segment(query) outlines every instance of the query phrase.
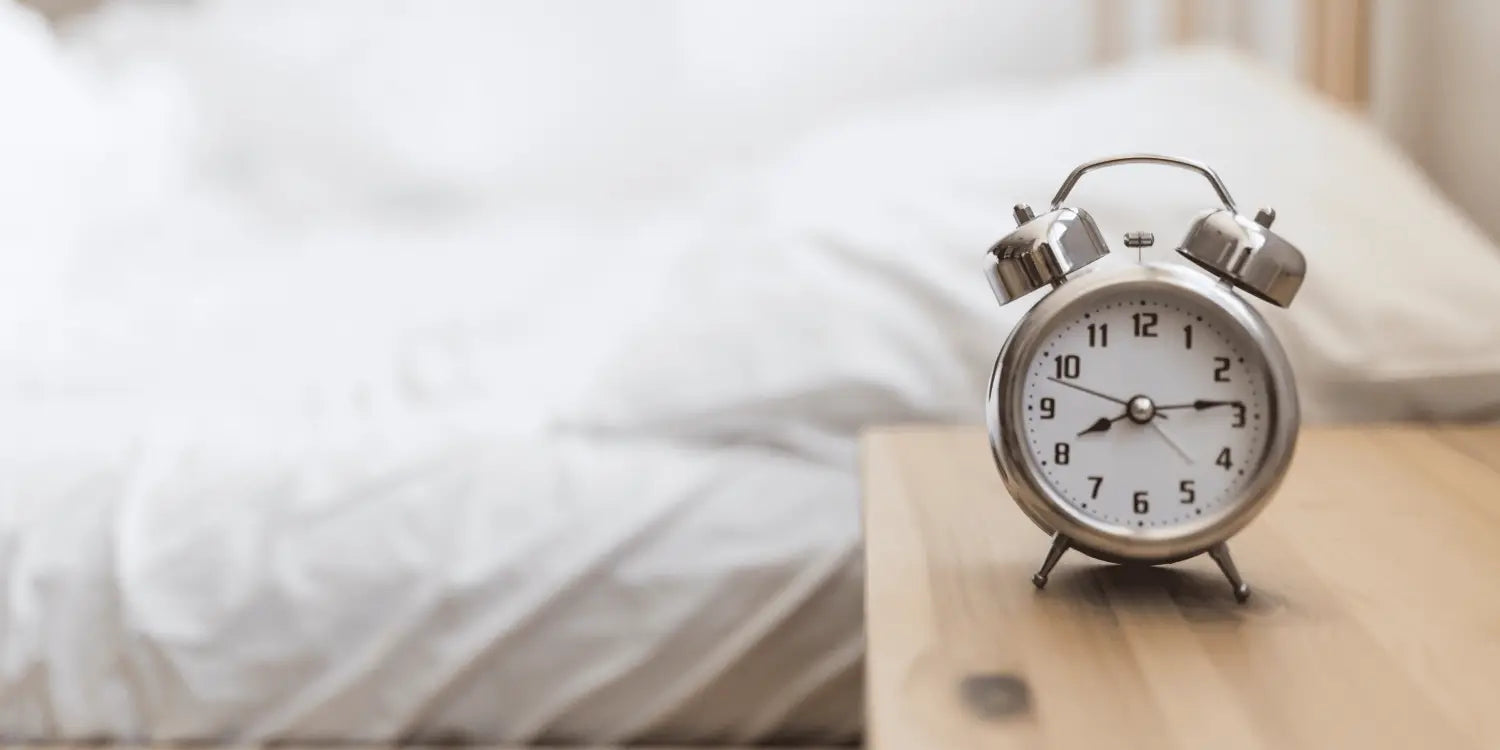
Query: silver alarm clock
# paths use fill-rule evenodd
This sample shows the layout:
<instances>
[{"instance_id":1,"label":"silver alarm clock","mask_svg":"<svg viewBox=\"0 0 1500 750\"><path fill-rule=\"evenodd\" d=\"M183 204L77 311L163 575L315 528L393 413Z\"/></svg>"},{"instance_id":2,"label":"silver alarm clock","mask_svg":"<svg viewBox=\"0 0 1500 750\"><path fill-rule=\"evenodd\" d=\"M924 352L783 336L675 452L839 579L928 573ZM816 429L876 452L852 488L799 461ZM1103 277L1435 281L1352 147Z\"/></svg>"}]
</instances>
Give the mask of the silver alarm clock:
<instances>
[{"instance_id":1,"label":"silver alarm clock","mask_svg":"<svg viewBox=\"0 0 1500 750\"><path fill-rule=\"evenodd\" d=\"M1241 294L1284 307L1292 301L1306 272L1302 252L1270 230L1275 212L1263 209L1252 219L1241 216L1216 172L1195 161L1155 155L1124 155L1082 164L1065 179L1047 212L1036 216L1024 203L1014 209L1019 226L988 250L986 273L1002 306L1043 286L1052 288L1021 320L1001 349L990 383L987 410L991 446L1003 481L1020 508L1054 540L1033 582L1039 589L1068 548L1117 563L1165 564L1207 552L1230 581L1237 600L1250 596L1225 542L1249 523L1270 499L1290 464L1299 428L1299 408L1291 367L1272 330ZM1079 179L1092 170L1134 162L1170 165L1194 171L1209 179L1222 205L1197 217L1177 250L1190 264L1142 264L1114 269L1086 269L1110 250L1088 213L1062 204ZM1126 246L1148 246L1150 234L1126 234Z\"/></svg>"}]
</instances>

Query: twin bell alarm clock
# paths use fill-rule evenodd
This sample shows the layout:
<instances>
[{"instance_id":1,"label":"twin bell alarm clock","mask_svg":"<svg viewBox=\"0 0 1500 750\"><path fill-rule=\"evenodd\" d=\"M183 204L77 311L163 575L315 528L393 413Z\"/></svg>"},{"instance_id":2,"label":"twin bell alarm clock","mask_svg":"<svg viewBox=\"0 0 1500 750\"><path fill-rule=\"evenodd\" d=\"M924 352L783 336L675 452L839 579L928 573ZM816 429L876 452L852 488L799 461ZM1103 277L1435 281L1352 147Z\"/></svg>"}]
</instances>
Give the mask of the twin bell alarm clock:
<instances>
[{"instance_id":1,"label":"twin bell alarm clock","mask_svg":"<svg viewBox=\"0 0 1500 750\"><path fill-rule=\"evenodd\" d=\"M1124 155L1081 164L1065 179L1047 212L1037 215L1025 204L1015 206L1016 228L987 251L985 273L1001 306L1044 287L1051 288L1019 322L999 353L988 390L987 417L991 446L1002 480L1023 512L1052 537L1052 545L1032 582L1040 589L1063 554L1070 548L1108 562L1157 565L1208 553L1243 602L1251 593L1229 553L1227 541L1261 512L1288 469L1299 428L1299 408L1292 371L1279 341L1245 296L1284 308L1292 302L1306 273L1303 253L1270 229L1276 213L1264 208L1251 219L1241 215L1216 172L1199 162L1157 155ZM1209 180L1221 204L1195 218L1176 251L1192 263L1140 264L1116 268L1089 268L1111 250L1089 213L1063 203L1082 175L1106 167L1141 162L1191 169ZM1148 246L1152 236L1136 231L1125 236L1126 247Z\"/></svg>"}]
</instances>

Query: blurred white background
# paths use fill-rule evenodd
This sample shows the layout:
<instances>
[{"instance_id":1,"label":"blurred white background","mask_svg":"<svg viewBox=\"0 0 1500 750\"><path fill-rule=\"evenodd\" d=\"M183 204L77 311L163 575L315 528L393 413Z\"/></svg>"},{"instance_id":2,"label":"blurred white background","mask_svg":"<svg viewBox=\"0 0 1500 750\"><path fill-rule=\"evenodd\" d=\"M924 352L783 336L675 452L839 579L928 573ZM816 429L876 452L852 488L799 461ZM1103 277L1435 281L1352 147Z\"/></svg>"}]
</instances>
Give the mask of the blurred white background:
<instances>
[{"instance_id":1,"label":"blurred white background","mask_svg":"<svg viewBox=\"0 0 1500 750\"><path fill-rule=\"evenodd\" d=\"M33 0L61 23L78 54L93 58L93 72L135 82L133 107L178 105L170 138L197 137L199 167L261 186L274 200L316 203L375 193L465 190L476 187L527 197L681 188L730 163L762 157L819 123L904 97L984 83L1045 84L1087 69L1187 42L1211 42L1244 50L1292 78L1305 78L1310 65L1308 4L1297 0L1065 0L1061 2L780 2L652 0L618 4L591 0L475 2L220 1L151 3ZM1370 64L1357 102L1493 234L1500 232L1500 190L1486 176L1500 169L1500 146L1486 135L1499 107L1500 66L1489 52L1500 29L1500 9L1482 0L1447 0L1431 3L1372 2L1364 14ZM15 79L29 67L18 57L6 68Z\"/></svg>"}]
</instances>

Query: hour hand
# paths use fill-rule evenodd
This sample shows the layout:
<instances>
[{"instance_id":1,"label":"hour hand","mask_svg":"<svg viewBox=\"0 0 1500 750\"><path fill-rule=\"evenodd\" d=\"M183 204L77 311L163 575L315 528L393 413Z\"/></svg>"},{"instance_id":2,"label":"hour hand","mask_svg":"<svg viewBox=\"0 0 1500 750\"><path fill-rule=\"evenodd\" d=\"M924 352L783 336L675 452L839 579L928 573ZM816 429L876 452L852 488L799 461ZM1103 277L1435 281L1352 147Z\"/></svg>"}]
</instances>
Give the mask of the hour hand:
<instances>
[{"instance_id":1,"label":"hour hand","mask_svg":"<svg viewBox=\"0 0 1500 750\"><path fill-rule=\"evenodd\" d=\"M1113 423L1128 416L1128 414L1123 414L1114 418L1100 418L1084 430L1078 433L1079 437L1092 433L1101 432L1107 432L1111 427Z\"/></svg>"}]
</instances>

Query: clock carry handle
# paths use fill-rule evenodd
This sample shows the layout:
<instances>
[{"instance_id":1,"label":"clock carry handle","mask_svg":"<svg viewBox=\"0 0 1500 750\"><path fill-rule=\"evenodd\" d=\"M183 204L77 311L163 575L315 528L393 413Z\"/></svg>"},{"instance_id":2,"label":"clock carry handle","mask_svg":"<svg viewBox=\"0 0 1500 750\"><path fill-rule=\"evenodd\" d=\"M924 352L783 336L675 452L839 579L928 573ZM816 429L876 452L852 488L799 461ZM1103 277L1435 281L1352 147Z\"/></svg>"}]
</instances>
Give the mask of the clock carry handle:
<instances>
[{"instance_id":1,"label":"clock carry handle","mask_svg":"<svg viewBox=\"0 0 1500 750\"><path fill-rule=\"evenodd\" d=\"M1288 307L1299 290L1306 273L1306 260L1299 249L1270 229L1276 217L1274 209L1263 208L1252 218L1241 216L1223 182L1212 168L1198 161L1155 154L1126 154L1098 159L1078 166L1067 177L1052 200L1052 207L1055 212L1084 174L1101 168L1127 164L1157 164L1177 167L1198 173L1209 181L1223 206L1200 215L1192 224L1177 250L1180 255L1235 287L1279 307Z\"/></svg>"},{"instance_id":2,"label":"clock carry handle","mask_svg":"<svg viewBox=\"0 0 1500 750\"><path fill-rule=\"evenodd\" d=\"M1061 285L1068 276L1105 256L1110 248L1092 218L1084 210L1061 205L1084 174L1098 169L1127 164L1159 164L1194 171L1209 181L1223 205L1197 216L1176 251L1180 255L1233 286L1274 305L1286 308L1297 294L1306 272L1306 262L1300 250L1270 229L1276 217L1275 210L1264 208L1252 218L1241 216L1223 182L1212 168L1198 161L1155 154L1125 154L1089 161L1075 168L1063 182L1046 213L1037 216L1027 204L1016 204L1014 211L1018 226L988 249L985 274L999 304L1004 305L1042 287Z\"/></svg>"},{"instance_id":3,"label":"clock carry handle","mask_svg":"<svg viewBox=\"0 0 1500 750\"><path fill-rule=\"evenodd\" d=\"M1107 157L1084 163L1073 170L1065 180L1052 200L1051 205L1052 209L1058 209L1079 180L1089 172L1108 167L1129 164L1157 164L1177 167L1198 173L1209 181L1224 206L1232 213L1238 213L1233 200L1223 182L1212 168L1198 161L1162 155L1138 153Z\"/></svg>"},{"instance_id":4,"label":"clock carry handle","mask_svg":"<svg viewBox=\"0 0 1500 750\"><path fill-rule=\"evenodd\" d=\"M998 302L1003 305L1042 287L1061 284L1071 274L1107 255L1110 248L1090 215L1081 209L1061 205L1084 174L1101 168L1126 164L1147 163L1175 166L1197 172L1208 179L1223 202L1229 216L1237 215L1227 189L1214 171L1202 163L1180 158L1150 154L1125 154L1095 160L1080 165L1070 173L1052 200L1051 209L1039 216L1026 204L1016 204L1014 211L1018 226L989 249L986 270L987 278Z\"/></svg>"}]
</instances>

